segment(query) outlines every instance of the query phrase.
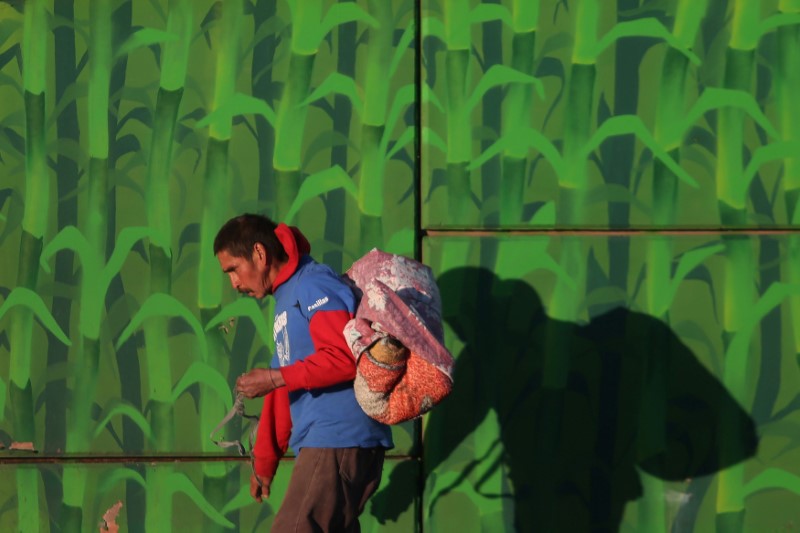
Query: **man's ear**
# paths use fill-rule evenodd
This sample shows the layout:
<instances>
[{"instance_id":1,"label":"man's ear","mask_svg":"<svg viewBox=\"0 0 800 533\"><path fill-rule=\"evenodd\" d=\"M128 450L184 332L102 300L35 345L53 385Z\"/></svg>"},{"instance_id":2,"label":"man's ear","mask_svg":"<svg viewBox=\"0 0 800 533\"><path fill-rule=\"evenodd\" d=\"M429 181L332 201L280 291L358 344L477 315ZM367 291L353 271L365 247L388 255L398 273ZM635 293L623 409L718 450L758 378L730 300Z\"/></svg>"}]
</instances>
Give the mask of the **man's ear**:
<instances>
[{"instance_id":1,"label":"man's ear","mask_svg":"<svg viewBox=\"0 0 800 533\"><path fill-rule=\"evenodd\" d=\"M254 262L266 264L267 262L267 253L265 248L262 244L258 242L254 244L253 250L253 254L252 258Z\"/></svg>"}]
</instances>

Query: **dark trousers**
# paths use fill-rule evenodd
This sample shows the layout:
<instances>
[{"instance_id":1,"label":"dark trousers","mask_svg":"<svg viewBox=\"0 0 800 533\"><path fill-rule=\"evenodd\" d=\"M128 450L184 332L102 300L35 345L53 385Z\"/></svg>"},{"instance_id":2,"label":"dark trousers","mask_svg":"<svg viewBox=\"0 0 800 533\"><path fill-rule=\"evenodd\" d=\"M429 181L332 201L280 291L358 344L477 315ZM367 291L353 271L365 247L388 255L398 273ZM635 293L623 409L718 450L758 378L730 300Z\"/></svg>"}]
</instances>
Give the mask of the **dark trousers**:
<instances>
[{"instance_id":1,"label":"dark trousers","mask_svg":"<svg viewBox=\"0 0 800 533\"><path fill-rule=\"evenodd\" d=\"M303 448L297 457L286 494L272 526L271 533L360 533L358 517L363 511L369 498L377 489L380 483L385 450L381 448Z\"/></svg>"}]
</instances>

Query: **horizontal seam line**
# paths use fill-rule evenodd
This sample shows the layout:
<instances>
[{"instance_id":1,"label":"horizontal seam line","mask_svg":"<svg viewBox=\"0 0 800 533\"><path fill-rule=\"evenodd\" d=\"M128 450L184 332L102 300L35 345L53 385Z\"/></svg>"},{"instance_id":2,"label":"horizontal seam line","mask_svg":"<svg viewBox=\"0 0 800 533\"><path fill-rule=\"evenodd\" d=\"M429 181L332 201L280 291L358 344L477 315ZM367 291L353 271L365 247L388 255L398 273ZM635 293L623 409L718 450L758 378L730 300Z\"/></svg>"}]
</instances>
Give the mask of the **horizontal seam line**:
<instances>
[{"instance_id":1,"label":"horizontal seam line","mask_svg":"<svg viewBox=\"0 0 800 533\"><path fill-rule=\"evenodd\" d=\"M423 237L471 236L482 237L505 236L532 236L565 235L610 236L636 236L659 235L786 235L800 234L800 228L782 229L739 229L639 229L626 230L618 229L578 229L570 228L548 229L477 229L463 228L465 229L423 230Z\"/></svg>"},{"instance_id":2,"label":"horizontal seam line","mask_svg":"<svg viewBox=\"0 0 800 533\"><path fill-rule=\"evenodd\" d=\"M117 455L113 456L21 456L16 457L10 456L0 457L0 465L11 464L47 464L70 463L125 463L129 464L140 463L170 463L181 462L185 463L208 462L247 462L251 458L243 456L156 456ZM417 459L409 455L386 455L387 460L400 460ZM295 456L281 458L284 461L293 460Z\"/></svg>"}]
</instances>

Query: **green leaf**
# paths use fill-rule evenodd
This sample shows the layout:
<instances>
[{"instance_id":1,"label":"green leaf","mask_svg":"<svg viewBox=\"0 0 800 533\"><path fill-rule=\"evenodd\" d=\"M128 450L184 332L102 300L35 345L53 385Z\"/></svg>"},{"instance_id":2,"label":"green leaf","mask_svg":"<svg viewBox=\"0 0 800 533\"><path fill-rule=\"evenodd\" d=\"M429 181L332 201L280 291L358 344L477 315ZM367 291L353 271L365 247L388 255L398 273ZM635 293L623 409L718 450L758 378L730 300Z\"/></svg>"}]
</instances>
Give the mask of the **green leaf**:
<instances>
[{"instance_id":1,"label":"green leaf","mask_svg":"<svg viewBox=\"0 0 800 533\"><path fill-rule=\"evenodd\" d=\"M416 94L416 89L413 84L409 84L402 87L396 92L391 104L386 120L384 133L380 143L381 151L386 154L389 138L401 116L407 107L415 102Z\"/></svg>"},{"instance_id":2,"label":"green leaf","mask_svg":"<svg viewBox=\"0 0 800 533\"><path fill-rule=\"evenodd\" d=\"M360 95L360 91L354 79L340 73L334 72L327 77L309 96L298 105L301 106L306 106L315 101L326 97L331 94L340 94L348 97L359 116L363 116L364 106L364 102Z\"/></svg>"},{"instance_id":3,"label":"green leaf","mask_svg":"<svg viewBox=\"0 0 800 533\"><path fill-rule=\"evenodd\" d=\"M122 415L126 416L138 426L149 441L152 437L152 433L150 425L147 420L140 411L126 400L122 399L116 399L106 406L100 417L100 421L96 427L92 438L97 438L103 431L112 418L118 415Z\"/></svg>"},{"instance_id":4,"label":"green leaf","mask_svg":"<svg viewBox=\"0 0 800 533\"><path fill-rule=\"evenodd\" d=\"M673 322L671 325L675 333L681 338L684 343L687 341L694 341L704 346L704 352L708 354L708 359L715 362L719 360L718 355L717 343L709 337L709 332L704 329L703 326L692 320L682 320L684 321ZM722 373L720 368L719 372L713 372L718 375Z\"/></svg>"},{"instance_id":5,"label":"green leaf","mask_svg":"<svg viewBox=\"0 0 800 533\"><path fill-rule=\"evenodd\" d=\"M435 17L426 17L422 19L422 34L426 36L431 36L439 38L440 41L447 44L445 27L444 26L443 21Z\"/></svg>"},{"instance_id":6,"label":"green leaf","mask_svg":"<svg viewBox=\"0 0 800 533\"><path fill-rule=\"evenodd\" d=\"M701 61L692 51L684 48L678 40L664 26L660 21L651 17L629 21L619 22L599 40L595 44L592 48L593 58L594 60L607 48L620 39L628 37L647 37L661 39L667 42L670 46L683 54L695 65L700 65Z\"/></svg>"},{"instance_id":7,"label":"green leaf","mask_svg":"<svg viewBox=\"0 0 800 533\"><path fill-rule=\"evenodd\" d=\"M445 108L441 102L438 98L436 94L428 84L423 84L421 90L421 96L422 104L433 104L435 108L441 112L445 112Z\"/></svg>"},{"instance_id":8,"label":"green leaf","mask_svg":"<svg viewBox=\"0 0 800 533\"><path fill-rule=\"evenodd\" d=\"M630 205L645 215L650 215L650 207L644 202L640 200L630 188L616 184L602 184L590 190L587 200L588 204L599 203L606 204L610 202L623 203Z\"/></svg>"},{"instance_id":9,"label":"green leaf","mask_svg":"<svg viewBox=\"0 0 800 533\"><path fill-rule=\"evenodd\" d=\"M91 246L88 241L76 226L67 226L60 231L45 247L41 254L40 263L45 272L50 272L48 261L52 255L59 251L66 249L74 251L80 259L81 264L84 270L84 277L87 279L97 279L99 268L102 263L97 253Z\"/></svg>"},{"instance_id":10,"label":"green leaf","mask_svg":"<svg viewBox=\"0 0 800 533\"><path fill-rule=\"evenodd\" d=\"M507 7L499 4L491 4L481 3L471 10L469 17L469 24L476 24L500 20L507 26L513 29L513 22L511 13ZM526 0L530 2L535 0Z\"/></svg>"},{"instance_id":11,"label":"green leaf","mask_svg":"<svg viewBox=\"0 0 800 533\"><path fill-rule=\"evenodd\" d=\"M498 140L493 143L482 153L478 157L473 159L467 166L467 170L470 171L480 167L504 151L510 146L512 141L508 136L504 135L499 138Z\"/></svg>"},{"instance_id":12,"label":"green leaf","mask_svg":"<svg viewBox=\"0 0 800 533\"><path fill-rule=\"evenodd\" d=\"M538 55L538 57L546 57L550 55L555 55L552 53L573 46L573 35L569 32L560 32L547 37L541 50Z\"/></svg>"},{"instance_id":13,"label":"green leaf","mask_svg":"<svg viewBox=\"0 0 800 533\"><path fill-rule=\"evenodd\" d=\"M768 145L757 148L754 152L744 172L740 186L742 191L747 191L758 172L761 166L770 161L792 158L796 156L800 151L800 142L796 141L788 141L786 142L775 142Z\"/></svg>"},{"instance_id":14,"label":"green leaf","mask_svg":"<svg viewBox=\"0 0 800 533\"><path fill-rule=\"evenodd\" d=\"M391 150L386 154L385 159L388 160L392 158L395 154L405 147L408 143L413 141L415 137L415 127L409 126L403 133L396 141Z\"/></svg>"},{"instance_id":15,"label":"green leaf","mask_svg":"<svg viewBox=\"0 0 800 533\"><path fill-rule=\"evenodd\" d=\"M77 24L75 20L54 14L48 14L50 19L50 30L53 31L60 28L67 28L72 31L74 31L77 36L80 36L82 41L87 43L91 40L88 31L88 24L86 24L86 19L84 19Z\"/></svg>"},{"instance_id":16,"label":"green leaf","mask_svg":"<svg viewBox=\"0 0 800 533\"><path fill-rule=\"evenodd\" d=\"M800 285L796 285L777 282L772 284L754 306L749 311L747 321L734 336L725 355L724 382L736 399L741 399L747 380L747 372L750 342L755 329L764 317L781 303L788 296L800 294Z\"/></svg>"},{"instance_id":17,"label":"green leaf","mask_svg":"<svg viewBox=\"0 0 800 533\"><path fill-rule=\"evenodd\" d=\"M4 380L0 378L0 422L4 421L5 405L7 388L6 384Z\"/></svg>"},{"instance_id":18,"label":"green leaf","mask_svg":"<svg viewBox=\"0 0 800 533\"><path fill-rule=\"evenodd\" d=\"M762 36L782 26L793 25L800 24L800 13L778 13L763 19L758 25L758 35Z\"/></svg>"},{"instance_id":19,"label":"green leaf","mask_svg":"<svg viewBox=\"0 0 800 533\"><path fill-rule=\"evenodd\" d=\"M800 477L789 472L776 468L768 468L754 477L754 478L745 484L743 491L746 497L757 492L765 490L781 490L794 492L795 494L800 495Z\"/></svg>"},{"instance_id":20,"label":"green leaf","mask_svg":"<svg viewBox=\"0 0 800 533\"><path fill-rule=\"evenodd\" d=\"M7 13L6 11L3 17L0 17L0 48L5 44L9 37L15 33L19 29L23 27L23 24L21 19L22 15L17 15L15 11L8 6L6 6ZM13 16L9 16L9 14L13 14Z\"/></svg>"},{"instance_id":21,"label":"green leaf","mask_svg":"<svg viewBox=\"0 0 800 533\"><path fill-rule=\"evenodd\" d=\"M536 90L539 97L544 99L544 86L540 80L532 76L525 74L505 65L493 65L481 78L471 95L466 105L466 112L470 112L478 103L482 99L486 92L492 88L512 83L517 83L532 84Z\"/></svg>"},{"instance_id":22,"label":"green leaf","mask_svg":"<svg viewBox=\"0 0 800 533\"><path fill-rule=\"evenodd\" d=\"M206 386L215 391L223 402L226 411L231 409L232 405L232 390L224 376L221 375L218 370L206 363L198 361L194 361L186 371L173 389L171 399L173 405L181 395L192 385L196 383Z\"/></svg>"},{"instance_id":23,"label":"green leaf","mask_svg":"<svg viewBox=\"0 0 800 533\"><path fill-rule=\"evenodd\" d=\"M560 264L554 260L547 250L551 239L546 236L538 236L533 238L520 238L512 237L498 239L498 252L495 271L500 272L505 279L521 279L528 274L540 270L552 272L560 278L571 288L576 288L575 283Z\"/></svg>"},{"instance_id":24,"label":"green leaf","mask_svg":"<svg viewBox=\"0 0 800 533\"><path fill-rule=\"evenodd\" d=\"M413 41L415 34L415 24L413 19L408 25L394 50L394 54L390 63L388 74L389 80L394 76L405 53Z\"/></svg>"},{"instance_id":25,"label":"green leaf","mask_svg":"<svg viewBox=\"0 0 800 533\"><path fill-rule=\"evenodd\" d=\"M241 93L236 93L227 99L216 109L195 124L195 129L203 128L212 124L223 124L227 121L230 122L235 116L251 114L263 116L271 125L275 126L276 116L274 110L270 107L268 103L261 99Z\"/></svg>"},{"instance_id":26,"label":"green leaf","mask_svg":"<svg viewBox=\"0 0 800 533\"><path fill-rule=\"evenodd\" d=\"M767 436L775 437L779 437L793 443L793 448L798 445L800 438L800 422L785 418L772 422L763 424L759 428L759 436L763 438Z\"/></svg>"},{"instance_id":27,"label":"green leaf","mask_svg":"<svg viewBox=\"0 0 800 533\"><path fill-rule=\"evenodd\" d=\"M251 298L242 297L226 305L213 317L208 322L205 326L206 331L219 325L233 317L242 317L249 318L264 344L268 345L273 341L271 328L268 325L263 312L259 307L255 299Z\"/></svg>"},{"instance_id":28,"label":"green leaf","mask_svg":"<svg viewBox=\"0 0 800 533\"><path fill-rule=\"evenodd\" d=\"M134 481L139 484L142 488L147 488L145 479L134 469L127 467L118 467L104 474L99 484L99 493L108 493L114 488L122 482L130 481Z\"/></svg>"},{"instance_id":29,"label":"green leaf","mask_svg":"<svg viewBox=\"0 0 800 533\"><path fill-rule=\"evenodd\" d=\"M687 114L679 131L686 132L693 124L699 120L709 111L726 107L731 107L739 109L745 112L763 128L772 138L779 139L781 136L761 110L753 95L748 92L740 90L709 87L704 90Z\"/></svg>"},{"instance_id":30,"label":"green leaf","mask_svg":"<svg viewBox=\"0 0 800 533\"><path fill-rule=\"evenodd\" d=\"M795 451L800 443L800 423L787 418L783 418L773 422L764 424L759 426L759 436L763 442L768 438L774 438L773 442L779 442L783 444L782 448L777 451L770 451L770 460L774 461L787 453Z\"/></svg>"},{"instance_id":31,"label":"green leaf","mask_svg":"<svg viewBox=\"0 0 800 533\"><path fill-rule=\"evenodd\" d=\"M293 20L296 18L296 15L298 7L297 4L299 0L287 0L287 4L289 8L290 15L290 19Z\"/></svg>"},{"instance_id":32,"label":"green leaf","mask_svg":"<svg viewBox=\"0 0 800 533\"><path fill-rule=\"evenodd\" d=\"M158 230L150 227L125 227L118 235L116 240L114 249L106 265L102 270L99 280L91 280L94 282L99 282L101 293L105 294L106 289L110 284L114 277L120 272L127 257L135 244L142 239L148 238L152 241L157 242L169 242L169 239ZM171 258L171 248L162 246L167 256Z\"/></svg>"},{"instance_id":33,"label":"green leaf","mask_svg":"<svg viewBox=\"0 0 800 533\"><path fill-rule=\"evenodd\" d=\"M668 307L671 304L680 285L689 273L711 256L724 251L724 245L718 244L716 245L706 246L686 252L681 256L674 276L670 283L668 298L666 301Z\"/></svg>"},{"instance_id":34,"label":"green leaf","mask_svg":"<svg viewBox=\"0 0 800 533\"><path fill-rule=\"evenodd\" d=\"M88 167L88 162L89 156L84 147L82 147L77 139L63 138L58 138L55 144L55 147L48 150L57 152L59 156L63 156L70 159L76 163L80 169Z\"/></svg>"},{"instance_id":35,"label":"green leaf","mask_svg":"<svg viewBox=\"0 0 800 533\"><path fill-rule=\"evenodd\" d=\"M155 293L148 297L144 303L136 313L128 325L120 335L116 345L117 350L136 331L146 319L158 317L179 317L184 319L194 332L196 338L200 344L202 359L205 360L208 348L202 326L198 320L185 305L170 295L159 293Z\"/></svg>"},{"instance_id":36,"label":"green leaf","mask_svg":"<svg viewBox=\"0 0 800 533\"><path fill-rule=\"evenodd\" d=\"M627 302L628 298L627 292L623 289L615 286L607 285L590 290L580 308L580 311L589 310L596 306L600 306L604 308L623 306Z\"/></svg>"},{"instance_id":37,"label":"green leaf","mask_svg":"<svg viewBox=\"0 0 800 533\"><path fill-rule=\"evenodd\" d=\"M539 208L530 219L529 224L535 226L540 226L551 227L555 225L556 221L556 211L555 202L550 201Z\"/></svg>"},{"instance_id":38,"label":"green leaf","mask_svg":"<svg viewBox=\"0 0 800 533\"><path fill-rule=\"evenodd\" d=\"M444 154L448 153L446 144L442 138L433 130L427 126L423 126L421 129L422 142L423 146L429 146L437 148Z\"/></svg>"},{"instance_id":39,"label":"green leaf","mask_svg":"<svg viewBox=\"0 0 800 533\"><path fill-rule=\"evenodd\" d=\"M539 151L543 156L551 165L555 171L557 176L561 176L565 174L566 168L560 153L548 138L539 131L532 128L525 128L517 135L523 135L527 145ZM509 147L513 140L506 135L500 138L488 148L477 158L473 160L468 166L468 170L473 170L479 167Z\"/></svg>"},{"instance_id":40,"label":"green leaf","mask_svg":"<svg viewBox=\"0 0 800 533\"><path fill-rule=\"evenodd\" d=\"M221 511L223 515L225 515L251 505L254 501L250 493L248 484L242 484L236 496L225 504Z\"/></svg>"},{"instance_id":41,"label":"green leaf","mask_svg":"<svg viewBox=\"0 0 800 533\"><path fill-rule=\"evenodd\" d=\"M316 157L322 153L328 153L333 147L348 147L357 152L359 148L355 143L350 136L345 135L341 132L330 129L322 131L312 140L304 151L304 155L302 168L306 168Z\"/></svg>"},{"instance_id":42,"label":"green leaf","mask_svg":"<svg viewBox=\"0 0 800 533\"><path fill-rule=\"evenodd\" d=\"M46 329L67 346L71 346L71 342L67 336L60 327L38 294L24 287L16 287L11 292L0 307L0 320L12 307L21 306L31 310Z\"/></svg>"},{"instance_id":43,"label":"green leaf","mask_svg":"<svg viewBox=\"0 0 800 533\"><path fill-rule=\"evenodd\" d=\"M188 496L195 504L200 509L214 522L227 528L233 528L236 526L227 519L209 503L192 482L185 473L173 472L167 477L167 492L171 500L173 493L182 493Z\"/></svg>"},{"instance_id":44,"label":"green leaf","mask_svg":"<svg viewBox=\"0 0 800 533\"><path fill-rule=\"evenodd\" d=\"M363 22L371 27L376 28L380 26L379 22L365 11L360 6L353 2L348 2L344 3L338 3L332 6L327 12L323 18L320 29L321 33L319 37L320 42L334 27L351 22ZM384 31L392 31L387 29Z\"/></svg>"},{"instance_id":45,"label":"green leaf","mask_svg":"<svg viewBox=\"0 0 800 533\"><path fill-rule=\"evenodd\" d=\"M284 219L285 223L289 224L300 209L308 200L336 189L342 188L352 196L357 199L357 190L352 178L338 165L331 167L307 177L303 180L298 193Z\"/></svg>"},{"instance_id":46,"label":"green leaf","mask_svg":"<svg viewBox=\"0 0 800 533\"><path fill-rule=\"evenodd\" d=\"M120 46L115 55L115 59L127 55L134 50L141 47L168 41L176 41L179 39L177 35L152 28L144 28L135 32Z\"/></svg>"},{"instance_id":47,"label":"green leaf","mask_svg":"<svg viewBox=\"0 0 800 533\"><path fill-rule=\"evenodd\" d=\"M286 29L289 25L287 21L276 14L260 24L254 33L248 44L243 50L245 56L250 54L254 48L260 44L267 38L275 36L280 36ZM258 71L253 71L253 81L254 85L258 81L256 78ZM275 56L271 58L272 62L277 63L278 57L277 52ZM268 65L271 70L271 64L266 62L263 64Z\"/></svg>"},{"instance_id":48,"label":"green leaf","mask_svg":"<svg viewBox=\"0 0 800 533\"><path fill-rule=\"evenodd\" d=\"M401 255L412 256L414 247L415 231L411 228L403 228L393 234L382 248L385 252Z\"/></svg>"},{"instance_id":49,"label":"green leaf","mask_svg":"<svg viewBox=\"0 0 800 533\"><path fill-rule=\"evenodd\" d=\"M682 181L694 187L699 187L698 183L682 168L676 163L654 138L642 121L640 117L633 115L622 115L609 118L600 126L583 149L582 157L586 157L604 142L607 138L622 135L633 134L652 151L654 156L658 158Z\"/></svg>"}]
</instances>

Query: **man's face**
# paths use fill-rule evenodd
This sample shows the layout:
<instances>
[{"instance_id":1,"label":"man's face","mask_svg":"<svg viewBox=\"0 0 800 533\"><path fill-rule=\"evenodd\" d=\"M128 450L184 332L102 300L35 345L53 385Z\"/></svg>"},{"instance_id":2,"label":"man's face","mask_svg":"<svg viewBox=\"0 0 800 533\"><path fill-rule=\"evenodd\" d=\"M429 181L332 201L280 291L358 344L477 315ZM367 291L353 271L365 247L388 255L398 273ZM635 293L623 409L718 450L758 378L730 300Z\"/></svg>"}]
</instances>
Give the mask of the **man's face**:
<instances>
[{"instance_id":1,"label":"man's face","mask_svg":"<svg viewBox=\"0 0 800 533\"><path fill-rule=\"evenodd\" d=\"M271 293L271 285L268 279L269 270L265 252L256 245L251 258L233 256L225 249L216 254L222 269L229 277L232 287L240 293L257 298L262 298Z\"/></svg>"}]
</instances>

